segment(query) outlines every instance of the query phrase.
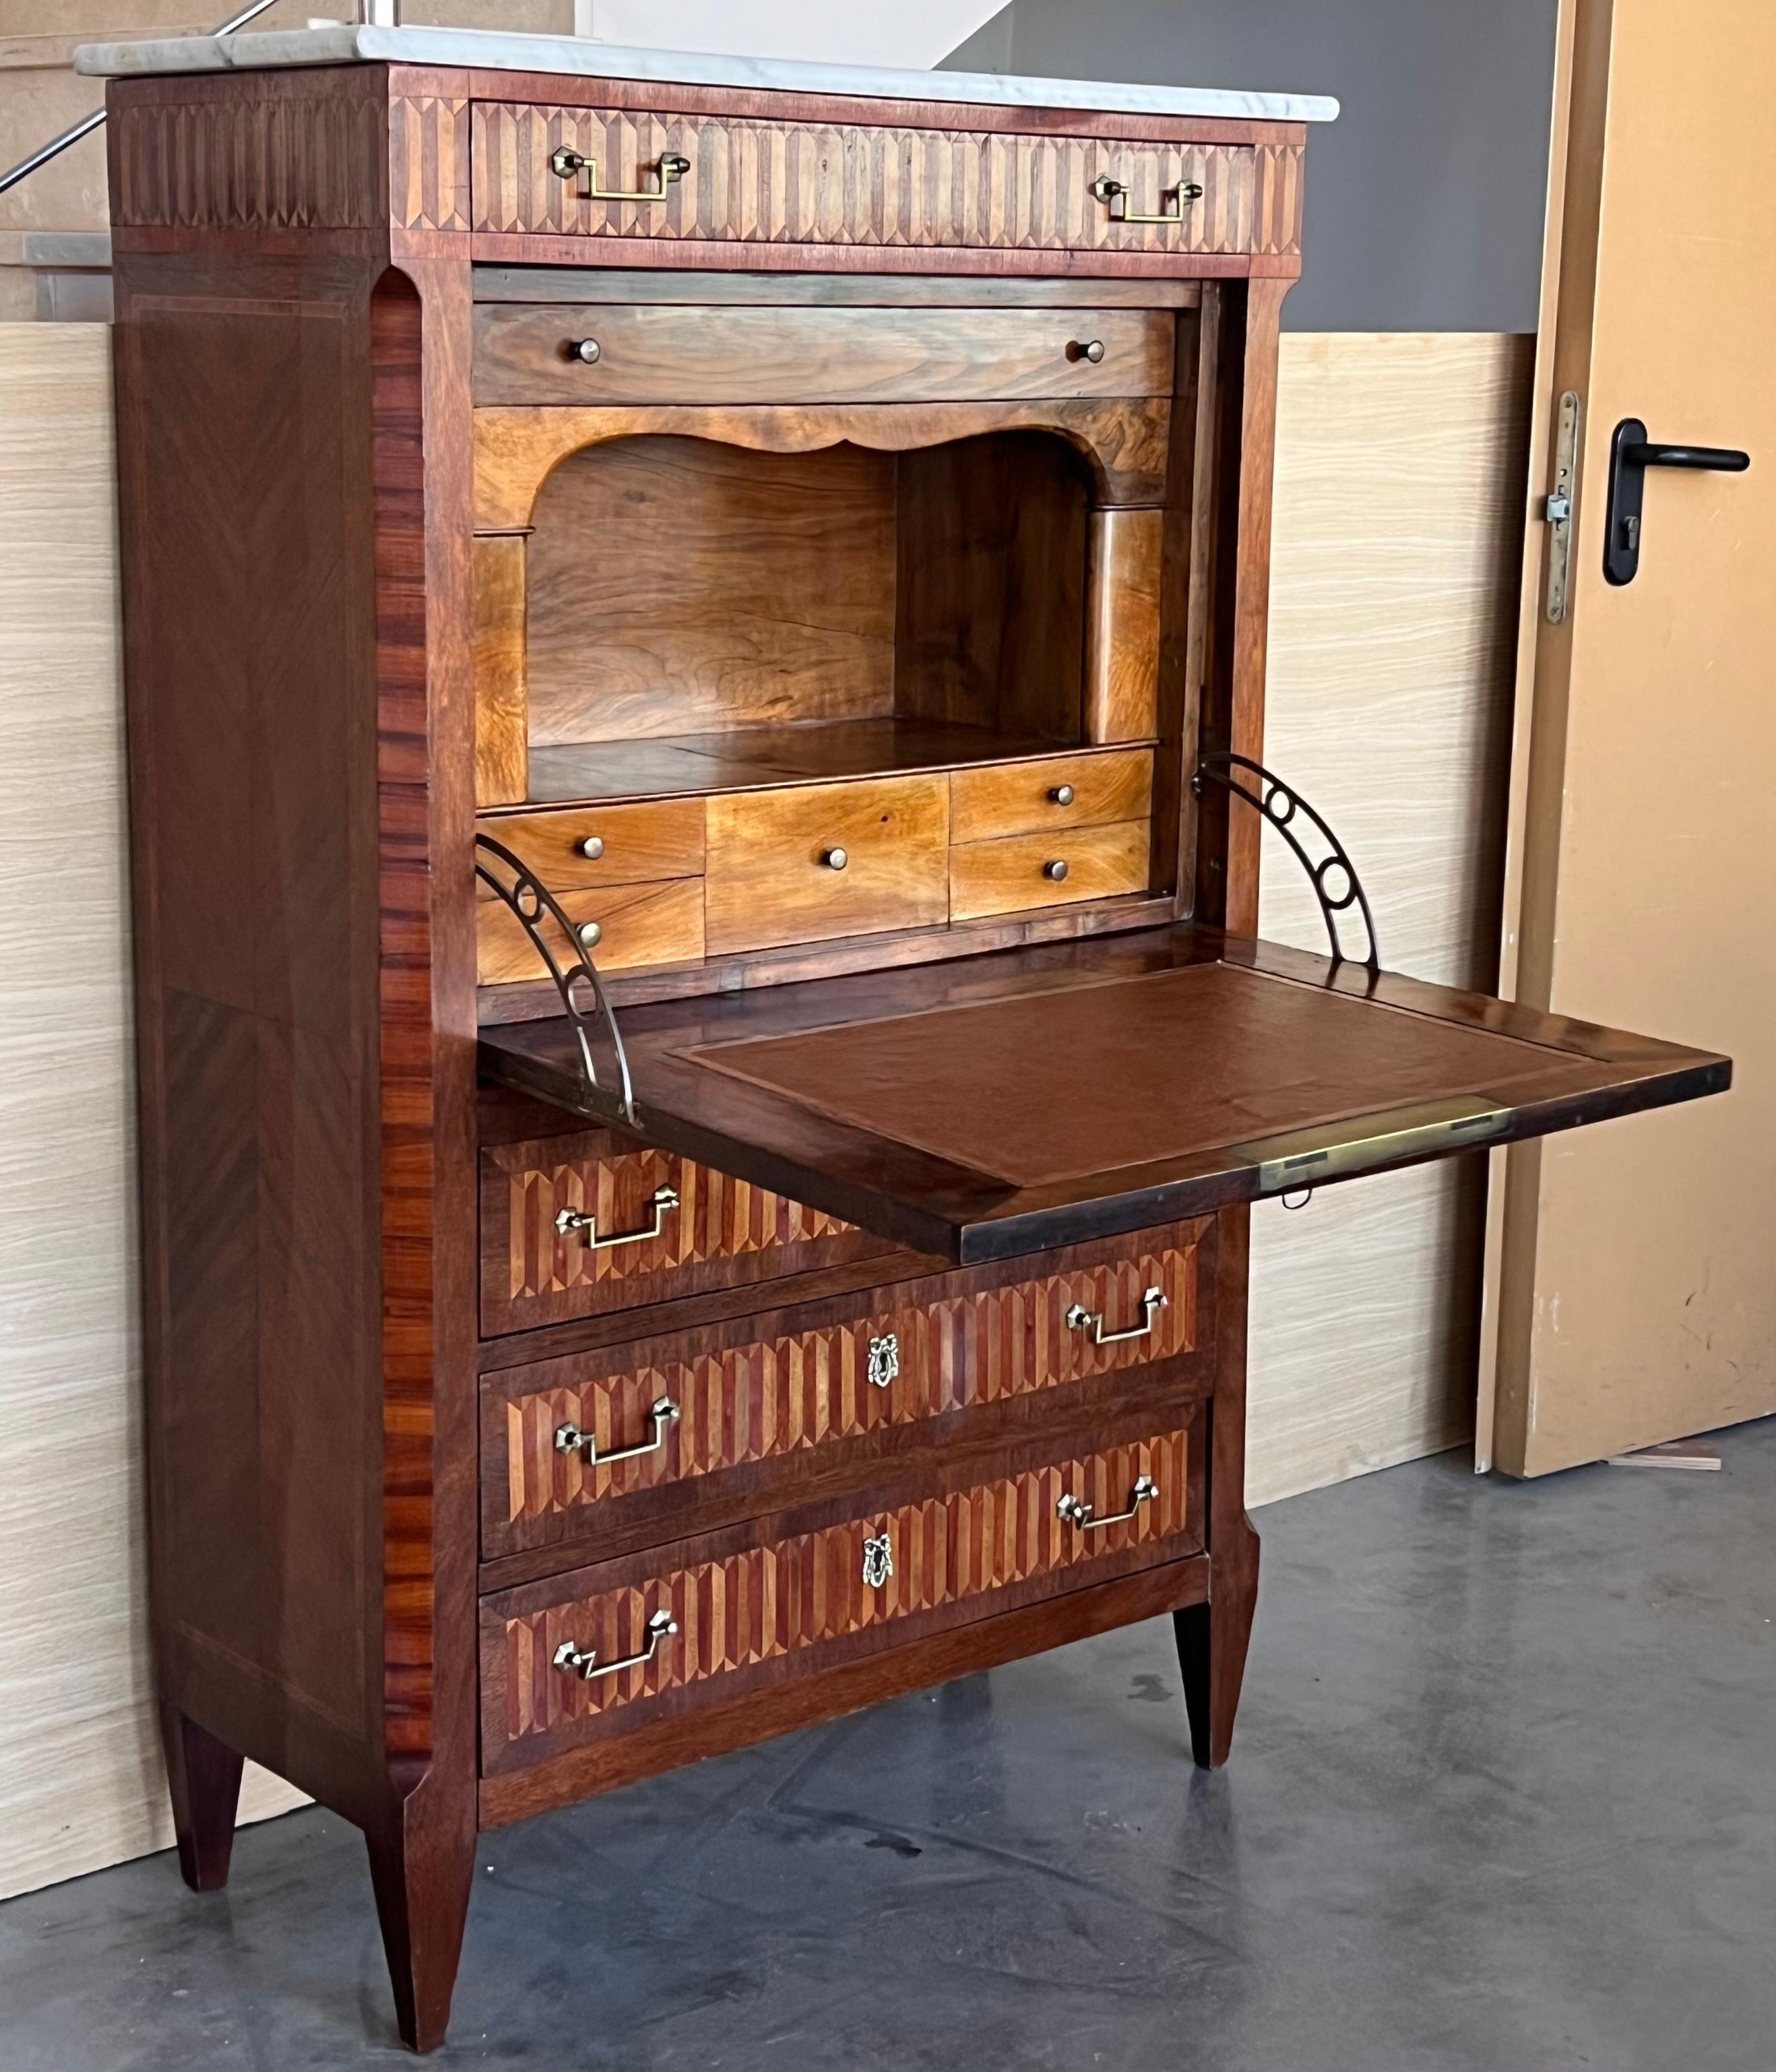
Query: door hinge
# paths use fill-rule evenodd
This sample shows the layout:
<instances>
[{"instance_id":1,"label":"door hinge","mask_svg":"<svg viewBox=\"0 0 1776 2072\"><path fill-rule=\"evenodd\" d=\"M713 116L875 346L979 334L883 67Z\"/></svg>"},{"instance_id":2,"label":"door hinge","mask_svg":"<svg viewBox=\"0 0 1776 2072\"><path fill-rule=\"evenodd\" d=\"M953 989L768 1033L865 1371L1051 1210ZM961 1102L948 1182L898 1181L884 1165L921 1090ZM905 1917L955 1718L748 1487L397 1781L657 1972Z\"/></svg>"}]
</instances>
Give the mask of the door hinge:
<instances>
[{"instance_id":1,"label":"door hinge","mask_svg":"<svg viewBox=\"0 0 1776 2072\"><path fill-rule=\"evenodd\" d=\"M1578 393L1568 389L1559 399L1554 449L1552 485L1546 498L1544 514L1548 529L1548 556L1545 615L1550 624L1563 623L1567 614L1572 529L1582 407Z\"/></svg>"}]
</instances>

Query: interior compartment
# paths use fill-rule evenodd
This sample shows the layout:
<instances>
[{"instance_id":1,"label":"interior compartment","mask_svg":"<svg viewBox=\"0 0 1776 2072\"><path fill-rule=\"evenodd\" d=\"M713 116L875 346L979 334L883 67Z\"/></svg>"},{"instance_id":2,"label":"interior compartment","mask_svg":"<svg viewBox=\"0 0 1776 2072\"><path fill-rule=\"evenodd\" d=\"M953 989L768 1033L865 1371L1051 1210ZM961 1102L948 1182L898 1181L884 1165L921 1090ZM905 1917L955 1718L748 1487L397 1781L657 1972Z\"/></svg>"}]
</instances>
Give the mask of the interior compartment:
<instances>
[{"instance_id":1,"label":"interior compartment","mask_svg":"<svg viewBox=\"0 0 1776 2072\"><path fill-rule=\"evenodd\" d=\"M1011 430L894 454L842 443L804 453L767 451L679 434L640 434L590 445L564 460L541 486L524 558L529 799L540 803L730 789L1011 758L1086 742L1087 604L1092 485L1089 463L1067 440L1042 431Z\"/></svg>"}]
</instances>

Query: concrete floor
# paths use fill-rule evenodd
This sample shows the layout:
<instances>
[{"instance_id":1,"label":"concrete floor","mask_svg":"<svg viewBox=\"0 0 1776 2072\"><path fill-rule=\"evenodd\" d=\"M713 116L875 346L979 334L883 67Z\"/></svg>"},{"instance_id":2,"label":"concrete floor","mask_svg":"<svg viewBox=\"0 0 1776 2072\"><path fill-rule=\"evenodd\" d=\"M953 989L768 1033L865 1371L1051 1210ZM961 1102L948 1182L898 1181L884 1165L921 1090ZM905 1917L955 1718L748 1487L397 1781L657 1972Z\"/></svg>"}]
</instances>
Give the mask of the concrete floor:
<instances>
[{"instance_id":1,"label":"concrete floor","mask_svg":"<svg viewBox=\"0 0 1776 2072\"><path fill-rule=\"evenodd\" d=\"M1453 1454L1293 1500L1264 1512L1264 1584L1233 1763L1212 1778L1188 1764L1168 1622L1131 1629L487 1837L445 2065L850 2071L850 2068L1126 2067L1293 2072L1767 2068L1776 2052L1776 1421L1727 1434L1724 1474L1589 1470L1531 1486L1474 1478ZM117 2067L350 2067L400 2063L361 1845L338 1819L312 1811L245 1832L228 1894L201 1900L183 1891L170 1856L121 1867L0 1907L0 2065L88 2072Z\"/></svg>"}]
</instances>

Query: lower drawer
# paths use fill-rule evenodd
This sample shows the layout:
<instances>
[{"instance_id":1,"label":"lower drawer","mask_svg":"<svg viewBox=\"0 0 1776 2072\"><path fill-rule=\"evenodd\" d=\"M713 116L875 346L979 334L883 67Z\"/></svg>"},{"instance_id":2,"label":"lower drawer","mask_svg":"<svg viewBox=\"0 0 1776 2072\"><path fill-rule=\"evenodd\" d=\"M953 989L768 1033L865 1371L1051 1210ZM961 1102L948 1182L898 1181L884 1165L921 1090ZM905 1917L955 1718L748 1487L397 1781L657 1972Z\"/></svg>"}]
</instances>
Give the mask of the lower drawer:
<instances>
[{"instance_id":1,"label":"lower drawer","mask_svg":"<svg viewBox=\"0 0 1776 2072\"><path fill-rule=\"evenodd\" d=\"M951 918L961 920L1144 891L1149 885L1151 832L1147 820L969 842L951 849Z\"/></svg>"},{"instance_id":2,"label":"lower drawer","mask_svg":"<svg viewBox=\"0 0 1776 2072\"><path fill-rule=\"evenodd\" d=\"M1128 1407L1137 1379L1149 1400L1206 1391L1212 1377L1212 1329L1198 1314L1213 1277L1198 1262L1211 1227L1206 1219L1029 1260L915 1279L733 1322L490 1372L481 1382L481 1540L484 1559L495 1560L596 1541L606 1553L711 1529L816 1492L873 1480L957 1436L978 1445L1005 1443L1034 1418L1082 1417L1096 1408Z\"/></svg>"},{"instance_id":3,"label":"lower drawer","mask_svg":"<svg viewBox=\"0 0 1776 2072\"><path fill-rule=\"evenodd\" d=\"M649 1722L669 1718L1048 1597L1199 1552L1203 1545L1201 1462L1194 1408L1152 1429L1124 1418L1087 1447L1030 1445L986 1464L976 1458L932 1470L921 1488L812 1507L484 1598L480 1620L483 1774L516 1768Z\"/></svg>"}]
</instances>

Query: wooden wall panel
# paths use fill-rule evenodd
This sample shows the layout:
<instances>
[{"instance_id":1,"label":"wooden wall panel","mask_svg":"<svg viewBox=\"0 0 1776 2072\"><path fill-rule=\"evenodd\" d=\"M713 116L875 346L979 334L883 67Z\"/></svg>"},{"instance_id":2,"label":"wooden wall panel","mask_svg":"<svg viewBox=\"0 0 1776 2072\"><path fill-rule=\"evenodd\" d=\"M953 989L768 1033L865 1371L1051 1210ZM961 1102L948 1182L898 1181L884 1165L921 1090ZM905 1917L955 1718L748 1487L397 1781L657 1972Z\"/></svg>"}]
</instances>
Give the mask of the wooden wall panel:
<instances>
[{"instance_id":1,"label":"wooden wall panel","mask_svg":"<svg viewBox=\"0 0 1776 2072\"><path fill-rule=\"evenodd\" d=\"M0 1721L0 1897L170 1844L172 1840L149 1675L142 1494L133 1054L131 1050L109 332L97 325L0 325L0 870L8 891L0 911L0 1685L8 1695ZM249 1766L241 1815L254 1819L302 1803L299 1794Z\"/></svg>"},{"instance_id":2,"label":"wooden wall panel","mask_svg":"<svg viewBox=\"0 0 1776 2072\"><path fill-rule=\"evenodd\" d=\"M1265 759L1325 813L1355 858L1375 906L1384 963L1416 978L1490 989L1496 948L1532 339L1503 335L1284 335L1280 384ZM1473 1429L1485 1165L1479 1157L1342 1186L1293 1213L1266 1202L1252 1211L1248 1497L1255 1503L1466 1441ZM1325 933L1303 878L1281 842L1265 843L1260 925L1265 935L1322 950Z\"/></svg>"}]
</instances>

